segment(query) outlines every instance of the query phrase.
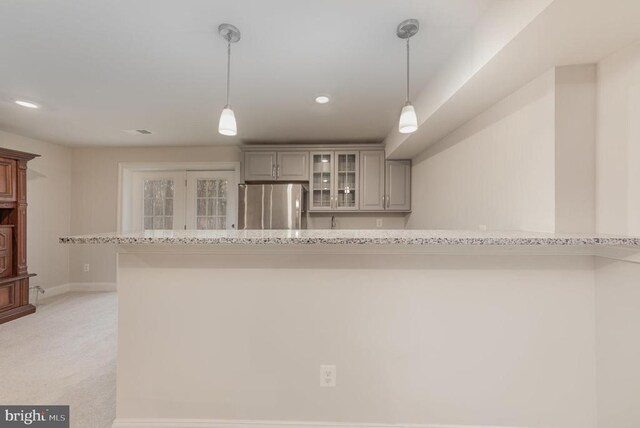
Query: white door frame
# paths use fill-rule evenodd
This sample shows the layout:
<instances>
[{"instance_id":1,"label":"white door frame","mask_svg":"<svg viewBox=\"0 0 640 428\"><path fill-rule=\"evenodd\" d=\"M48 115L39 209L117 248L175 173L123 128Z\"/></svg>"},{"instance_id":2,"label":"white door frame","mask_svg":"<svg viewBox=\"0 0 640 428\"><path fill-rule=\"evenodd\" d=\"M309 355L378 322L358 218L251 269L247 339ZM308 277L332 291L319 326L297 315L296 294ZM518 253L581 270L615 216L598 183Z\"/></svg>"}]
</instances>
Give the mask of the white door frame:
<instances>
[{"instance_id":1,"label":"white door frame","mask_svg":"<svg viewBox=\"0 0 640 428\"><path fill-rule=\"evenodd\" d=\"M134 172L170 171L174 170L207 171L232 171L235 173L236 183L240 183L240 162L236 161L228 162L120 162L118 165L118 187L117 210L117 232L122 232L124 227L131 230L132 219L130 217L129 212L124 212L124 207L129 206L132 202L132 176ZM237 192L237 188L232 190Z\"/></svg>"}]
</instances>

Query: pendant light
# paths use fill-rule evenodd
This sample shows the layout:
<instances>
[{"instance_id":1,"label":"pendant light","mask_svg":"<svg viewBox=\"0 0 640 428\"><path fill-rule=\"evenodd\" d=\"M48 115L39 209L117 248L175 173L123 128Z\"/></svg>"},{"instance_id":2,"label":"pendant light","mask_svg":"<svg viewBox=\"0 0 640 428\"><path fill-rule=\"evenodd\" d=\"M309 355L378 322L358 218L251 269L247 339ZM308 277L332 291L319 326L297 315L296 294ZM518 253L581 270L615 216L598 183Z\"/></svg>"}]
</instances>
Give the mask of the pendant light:
<instances>
[{"instance_id":1,"label":"pendant light","mask_svg":"<svg viewBox=\"0 0 640 428\"><path fill-rule=\"evenodd\" d=\"M227 136L235 136L237 133L237 126L235 116L229 101L230 91L230 70L231 48L231 43L235 43L240 40L241 34L238 28L230 24L223 23L218 28L219 33L227 42L227 84L226 88L227 92L226 99L226 104L222 112L220 117L218 130L220 134Z\"/></svg>"},{"instance_id":2,"label":"pendant light","mask_svg":"<svg viewBox=\"0 0 640 428\"><path fill-rule=\"evenodd\" d=\"M398 128L400 133L406 134L415 132L418 127L418 123L415 109L410 101L410 51L409 40L419 31L419 22L415 19L407 19L398 25L396 33L399 38L406 39L406 54L407 52L406 75L407 79L406 84L406 102L401 111Z\"/></svg>"}]
</instances>

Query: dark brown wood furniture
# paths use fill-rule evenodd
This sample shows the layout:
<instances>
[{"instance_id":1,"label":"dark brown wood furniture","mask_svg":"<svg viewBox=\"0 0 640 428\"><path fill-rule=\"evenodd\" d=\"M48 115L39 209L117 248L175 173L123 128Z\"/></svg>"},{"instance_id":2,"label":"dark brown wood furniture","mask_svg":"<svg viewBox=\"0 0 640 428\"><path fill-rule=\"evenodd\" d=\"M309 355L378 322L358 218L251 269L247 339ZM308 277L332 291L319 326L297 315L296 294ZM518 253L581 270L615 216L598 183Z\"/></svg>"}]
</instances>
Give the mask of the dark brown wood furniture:
<instances>
[{"instance_id":1,"label":"dark brown wood furniture","mask_svg":"<svg viewBox=\"0 0 640 428\"><path fill-rule=\"evenodd\" d=\"M35 312L35 307L29 303L29 278L36 274L29 274L27 267L26 249L27 191L27 162L39 155L7 149L0 147L0 324Z\"/></svg>"}]
</instances>

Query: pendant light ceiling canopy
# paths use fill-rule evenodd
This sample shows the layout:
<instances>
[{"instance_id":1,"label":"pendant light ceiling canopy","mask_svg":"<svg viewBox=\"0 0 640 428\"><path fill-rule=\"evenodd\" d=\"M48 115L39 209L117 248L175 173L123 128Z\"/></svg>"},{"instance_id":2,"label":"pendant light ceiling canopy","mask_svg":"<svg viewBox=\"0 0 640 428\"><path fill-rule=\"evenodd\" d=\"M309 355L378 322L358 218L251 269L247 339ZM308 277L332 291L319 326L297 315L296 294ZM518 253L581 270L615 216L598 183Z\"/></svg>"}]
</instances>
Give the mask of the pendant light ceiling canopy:
<instances>
[{"instance_id":1,"label":"pendant light ceiling canopy","mask_svg":"<svg viewBox=\"0 0 640 428\"><path fill-rule=\"evenodd\" d=\"M220 116L218 130L220 134L227 136L235 136L237 133L237 126L235 116L230 104L230 78L231 44L239 41L241 37L241 34L238 28L230 24L224 23L219 26L218 29L219 34L227 41L227 89L226 104Z\"/></svg>"},{"instance_id":2,"label":"pendant light ceiling canopy","mask_svg":"<svg viewBox=\"0 0 640 428\"><path fill-rule=\"evenodd\" d=\"M419 30L419 21L415 19L407 19L399 24L396 31L396 35L402 39L406 39L406 101L401 111L398 128L400 133L412 133L416 131L418 127L417 115L413 106L410 101L410 50L409 41Z\"/></svg>"}]
</instances>

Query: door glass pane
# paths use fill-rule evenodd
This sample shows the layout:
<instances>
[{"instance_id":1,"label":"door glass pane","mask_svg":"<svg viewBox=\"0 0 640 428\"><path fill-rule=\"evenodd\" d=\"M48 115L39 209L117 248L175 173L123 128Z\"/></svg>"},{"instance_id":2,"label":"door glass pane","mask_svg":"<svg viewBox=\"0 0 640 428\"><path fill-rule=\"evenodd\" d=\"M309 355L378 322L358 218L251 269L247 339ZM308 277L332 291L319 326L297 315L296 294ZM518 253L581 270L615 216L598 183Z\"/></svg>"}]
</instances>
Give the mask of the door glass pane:
<instances>
[{"instance_id":1,"label":"door glass pane","mask_svg":"<svg viewBox=\"0 0 640 428\"><path fill-rule=\"evenodd\" d=\"M144 189L143 194L144 198L143 205L143 226L145 230L173 229L173 204L174 182L170 179L156 179L154 180L143 180L143 187Z\"/></svg>"},{"instance_id":2,"label":"door glass pane","mask_svg":"<svg viewBox=\"0 0 640 428\"><path fill-rule=\"evenodd\" d=\"M354 152L349 154L338 154L338 172L337 170L338 178L338 207L356 207L356 194L357 190L356 185L357 180L356 155Z\"/></svg>"},{"instance_id":3,"label":"door glass pane","mask_svg":"<svg viewBox=\"0 0 640 428\"><path fill-rule=\"evenodd\" d=\"M196 188L196 211L196 228L200 230L205 230L226 229L227 203L227 179L207 179L197 179Z\"/></svg>"},{"instance_id":4,"label":"door glass pane","mask_svg":"<svg viewBox=\"0 0 640 428\"><path fill-rule=\"evenodd\" d=\"M196 196L199 198L206 197L206 188L205 184L206 184L204 180L198 180L197 183L196 188L197 186L197 192Z\"/></svg>"},{"instance_id":5,"label":"door glass pane","mask_svg":"<svg viewBox=\"0 0 640 428\"><path fill-rule=\"evenodd\" d=\"M313 168L313 188L312 203L314 207L331 208L331 154L327 153L328 154L314 154L312 158Z\"/></svg>"}]
</instances>

